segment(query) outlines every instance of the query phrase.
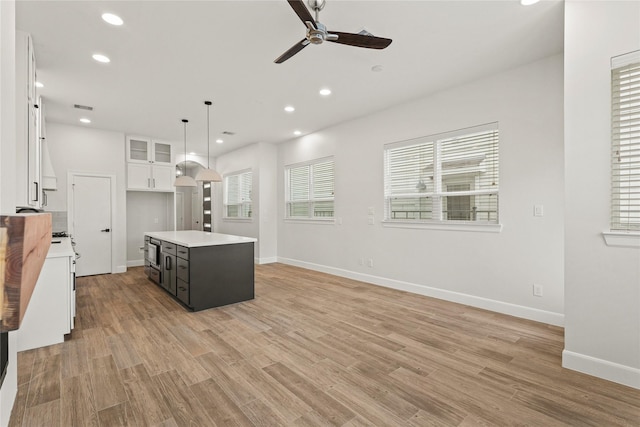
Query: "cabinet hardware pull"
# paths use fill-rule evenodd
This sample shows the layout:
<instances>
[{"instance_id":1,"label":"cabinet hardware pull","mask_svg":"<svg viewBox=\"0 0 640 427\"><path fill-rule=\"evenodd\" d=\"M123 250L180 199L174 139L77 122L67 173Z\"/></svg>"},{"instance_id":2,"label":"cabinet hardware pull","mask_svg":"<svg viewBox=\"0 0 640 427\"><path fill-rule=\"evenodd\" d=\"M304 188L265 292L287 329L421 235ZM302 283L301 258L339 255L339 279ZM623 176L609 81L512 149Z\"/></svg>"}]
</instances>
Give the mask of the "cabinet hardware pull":
<instances>
[{"instance_id":1,"label":"cabinet hardware pull","mask_svg":"<svg viewBox=\"0 0 640 427\"><path fill-rule=\"evenodd\" d=\"M35 186L36 190L35 193L35 197L34 201L38 201L39 199L39 183L36 181L34 181Z\"/></svg>"},{"instance_id":2,"label":"cabinet hardware pull","mask_svg":"<svg viewBox=\"0 0 640 427\"><path fill-rule=\"evenodd\" d=\"M148 178L148 186L150 189L151 185L151 180L152 179Z\"/></svg>"},{"instance_id":3,"label":"cabinet hardware pull","mask_svg":"<svg viewBox=\"0 0 640 427\"><path fill-rule=\"evenodd\" d=\"M154 177L153 180L153 188L156 188L155 179Z\"/></svg>"},{"instance_id":4,"label":"cabinet hardware pull","mask_svg":"<svg viewBox=\"0 0 640 427\"><path fill-rule=\"evenodd\" d=\"M171 258L168 256L165 257L165 262L167 265L166 269L169 270L171 270Z\"/></svg>"}]
</instances>

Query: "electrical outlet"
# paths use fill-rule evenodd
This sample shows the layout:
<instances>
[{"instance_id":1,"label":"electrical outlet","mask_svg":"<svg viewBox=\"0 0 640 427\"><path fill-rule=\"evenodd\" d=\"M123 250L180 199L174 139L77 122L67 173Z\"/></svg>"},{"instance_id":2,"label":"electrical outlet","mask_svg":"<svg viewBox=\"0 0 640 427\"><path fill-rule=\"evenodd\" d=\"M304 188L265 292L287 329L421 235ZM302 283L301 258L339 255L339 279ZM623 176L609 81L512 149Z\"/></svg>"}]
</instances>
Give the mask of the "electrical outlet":
<instances>
[{"instance_id":1,"label":"electrical outlet","mask_svg":"<svg viewBox=\"0 0 640 427\"><path fill-rule=\"evenodd\" d=\"M367 266L368 264L368 267L372 268L373 266L373 261L372 259L368 259Z\"/></svg>"},{"instance_id":2,"label":"electrical outlet","mask_svg":"<svg viewBox=\"0 0 640 427\"><path fill-rule=\"evenodd\" d=\"M534 216L540 217L544 216L544 209L543 205L534 205Z\"/></svg>"},{"instance_id":3,"label":"electrical outlet","mask_svg":"<svg viewBox=\"0 0 640 427\"><path fill-rule=\"evenodd\" d=\"M375 210L374 207L368 207L368 215L373 215L375 214Z\"/></svg>"},{"instance_id":4,"label":"electrical outlet","mask_svg":"<svg viewBox=\"0 0 640 427\"><path fill-rule=\"evenodd\" d=\"M368 224L370 225L374 225L375 223L375 217L373 216L369 216L368 219Z\"/></svg>"},{"instance_id":5,"label":"electrical outlet","mask_svg":"<svg viewBox=\"0 0 640 427\"><path fill-rule=\"evenodd\" d=\"M537 284L533 284L533 295L538 297L542 297L543 295L543 289L542 285Z\"/></svg>"}]
</instances>

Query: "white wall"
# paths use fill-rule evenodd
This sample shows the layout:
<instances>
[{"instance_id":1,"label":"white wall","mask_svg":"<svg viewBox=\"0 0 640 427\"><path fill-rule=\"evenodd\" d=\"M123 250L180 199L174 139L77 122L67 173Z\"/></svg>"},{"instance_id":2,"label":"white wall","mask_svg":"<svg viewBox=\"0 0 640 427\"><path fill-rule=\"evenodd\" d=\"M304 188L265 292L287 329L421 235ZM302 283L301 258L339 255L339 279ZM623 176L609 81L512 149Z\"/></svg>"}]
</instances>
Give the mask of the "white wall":
<instances>
[{"instance_id":1,"label":"white wall","mask_svg":"<svg viewBox=\"0 0 640 427\"><path fill-rule=\"evenodd\" d=\"M611 148L610 101L611 57L640 49L640 2L614 1L567 1L565 12L565 168L566 202L565 231L565 310L566 322L563 366L640 388L640 249L606 246L601 233L609 229L610 207L610 162Z\"/></svg>"},{"instance_id":2,"label":"white wall","mask_svg":"<svg viewBox=\"0 0 640 427\"><path fill-rule=\"evenodd\" d=\"M125 137L123 133L60 124L47 121L47 141L53 168L57 177L58 191L48 193L48 203L47 210L56 211L67 211L67 171L112 174L116 176L116 216L113 220L114 244L113 253L117 273L126 271L127 258L126 191Z\"/></svg>"},{"instance_id":3,"label":"white wall","mask_svg":"<svg viewBox=\"0 0 640 427\"><path fill-rule=\"evenodd\" d=\"M0 60L0 212L8 214L14 213L16 204L15 181L16 173L25 171L17 171L15 161L16 156L15 143L16 122L15 107L15 2L12 0L0 1ZM4 427L8 425L17 390L17 331L8 333L9 357L6 376L0 390L0 426Z\"/></svg>"},{"instance_id":4,"label":"white wall","mask_svg":"<svg viewBox=\"0 0 640 427\"><path fill-rule=\"evenodd\" d=\"M126 194L126 206L127 218L126 223L127 245L127 267L140 266L144 264L144 253L139 248L144 246L144 232L173 230L174 206L174 193L135 191L128 191Z\"/></svg>"},{"instance_id":5,"label":"white wall","mask_svg":"<svg viewBox=\"0 0 640 427\"><path fill-rule=\"evenodd\" d=\"M278 174L283 177L285 165L335 155L335 211L342 224L314 224L284 221L284 205L279 206L278 257L280 261L469 304L554 324L563 324L563 70L562 55L552 57L475 82L437 93L429 97L315 133L280 145ZM498 120L500 129L500 219L504 227L501 233L426 230L383 227L383 144L478 125ZM534 297L531 286L535 283L543 286L544 297ZM544 217L533 217L534 204L544 204ZM374 208L376 225L367 225L369 207ZM284 180L279 180L278 200L284 200ZM373 268L358 264L361 257L373 260Z\"/></svg>"},{"instance_id":6,"label":"white wall","mask_svg":"<svg viewBox=\"0 0 640 427\"><path fill-rule=\"evenodd\" d=\"M257 143L220 156L216 160L216 171L224 176L231 173L252 169L252 192L253 216L250 220L244 219L223 219L223 183L215 184L216 203L213 207L214 213L214 230L221 233L253 237L258 239L255 249L255 258L258 263L274 262L277 254L276 231L276 216L277 210L275 186L277 149L274 145L265 143Z\"/></svg>"}]
</instances>

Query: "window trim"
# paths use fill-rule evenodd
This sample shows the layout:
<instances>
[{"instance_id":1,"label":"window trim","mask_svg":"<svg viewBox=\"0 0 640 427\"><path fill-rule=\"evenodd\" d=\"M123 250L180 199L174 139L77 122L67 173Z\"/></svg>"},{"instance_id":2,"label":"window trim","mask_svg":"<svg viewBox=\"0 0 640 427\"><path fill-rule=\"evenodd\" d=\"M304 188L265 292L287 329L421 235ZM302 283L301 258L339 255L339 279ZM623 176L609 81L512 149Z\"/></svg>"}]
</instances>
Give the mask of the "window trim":
<instances>
[{"instance_id":1,"label":"window trim","mask_svg":"<svg viewBox=\"0 0 640 427\"><path fill-rule=\"evenodd\" d=\"M463 128L454 131L444 132L387 144L384 145L384 218L381 222L384 227L439 230L494 232L500 233L503 228L500 216L500 192L499 177L497 189L484 189L455 192L441 191L445 184L444 179L441 173L442 167L436 168L434 175L437 179L436 186L432 193L402 193L388 194L388 183L389 175L387 159L387 151L389 150L423 144L432 144L434 150L439 157L441 149L441 141L483 132L499 131L499 121ZM440 219L397 219L391 218L390 200L395 197L407 197L414 198L421 195L425 197L437 197L443 199L449 196L460 196L467 195L472 196L496 194L497 200L497 220L493 221L454 220ZM444 211L444 204L441 199L437 205L440 217L446 215ZM499 169L500 136L495 151L497 156L496 165Z\"/></svg>"},{"instance_id":2,"label":"window trim","mask_svg":"<svg viewBox=\"0 0 640 427\"><path fill-rule=\"evenodd\" d=\"M332 155L301 162L284 165L284 221L288 223L311 223L334 224L336 219L335 210L335 156ZM293 217L289 216L288 204L292 203L290 196L289 174L291 169L307 166L311 166L327 162L333 162L333 185L334 189L332 198L322 198L312 199L310 194L308 200L304 201L296 201L300 203L308 203L312 207L314 202L333 201L333 216L329 217L315 217L311 216L305 217ZM311 193L313 185L313 176L310 175L309 188L309 192ZM311 208L308 213L313 216L313 211Z\"/></svg>"},{"instance_id":3,"label":"window trim","mask_svg":"<svg viewBox=\"0 0 640 427\"><path fill-rule=\"evenodd\" d=\"M253 172L252 168L249 168L229 173L223 175L223 198L222 205L223 211L222 220L230 222L253 222L253 218L255 217L254 202L252 198L253 194ZM250 202L244 202L237 204L228 204L227 179L233 176L241 176L247 173L251 173L251 197ZM252 216L241 216L235 217L227 215L227 206L240 206L248 203L251 207L250 211L252 212Z\"/></svg>"},{"instance_id":4,"label":"window trim","mask_svg":"<svg viewBox=\"0 0 640 427\"><path fill-rule=\"evenodd\" d=\"M637 112L637 107L630 107L622 104L640 101L640 96L629 96L632 91L624 93L627 89L622 89L624 83L629 84L629 78L623 78L619 75L625 72L625 68L633 69L636 73L640 66L640 49L611 58L611 77L610 90L611 148L610 203L609 232L603 232L603 236L608 246L614 246L637 247L640 234L640 219L633 213L633 209L640 209L640 201L630 193L625 194L623 185L621 183L626 175L628 188L639 185L640 168L629 166L638 161L637 155L628 155L640 147L640 140L635 137L629 137L623 138L624 133L640 122L637 117L631 120L626 115L633 117ZM620 158L629 158L627 166ZM623 120L628 122L622 125ZM622 215L627 212L626 218Z\"/></svg>"}]
</instances>

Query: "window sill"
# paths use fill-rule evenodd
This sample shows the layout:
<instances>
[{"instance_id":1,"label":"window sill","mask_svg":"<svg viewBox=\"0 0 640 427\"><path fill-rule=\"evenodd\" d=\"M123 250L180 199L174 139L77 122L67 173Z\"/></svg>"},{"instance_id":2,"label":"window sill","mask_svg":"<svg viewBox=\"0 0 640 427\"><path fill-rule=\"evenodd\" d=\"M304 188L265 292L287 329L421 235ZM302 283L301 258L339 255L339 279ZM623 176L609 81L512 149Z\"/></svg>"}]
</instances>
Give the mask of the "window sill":
<instances>
[{"instance_id":1,"label":"window sill","mask_svg":"<svg viewBox=\"0 0 640 427\"><path fill-rule=\"evenodd\" d=\"M502 232L503 224L492 224L450 223L438 223L395 221L386 220L381 222L384 227L398 228L419 229L437 230L456 231L486 232L497 233Z\"/></svg>"},{"instance_id":2,"label":"window sill","mask_svg":"<svg viewBox=\"0 0 640 427\"><path fill-rule=\"evenodd\" d=\"M640 232L606 231L602 233L604 239L607 246L622 247L636 248L640 248Z\"/></svg>"},{"instance_id":3,"label":"window sill","mask_svg":"<svg viewBox=\"0 0 640 427\"><path fill-rule=\"evenodd\" d=\"M330 225L334 225L336 222L335 218L322 219L302 218L285 218L284 221L286 223L302 223L317 224Z\"/></svg>"},{"instance_id":4,"label":"window sill","mask_svg":"<svg viewBox=\"0 0 640 427\"><path fill-rule=\"evenodd\" d=\"M226 218L227 217L223 218L223 222L243 222L248 223L253 222L253 218L236 218L230 217Z\"/></svg>"}]
</instances>

